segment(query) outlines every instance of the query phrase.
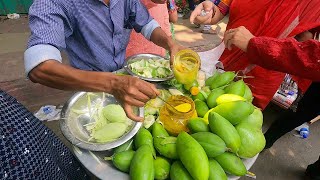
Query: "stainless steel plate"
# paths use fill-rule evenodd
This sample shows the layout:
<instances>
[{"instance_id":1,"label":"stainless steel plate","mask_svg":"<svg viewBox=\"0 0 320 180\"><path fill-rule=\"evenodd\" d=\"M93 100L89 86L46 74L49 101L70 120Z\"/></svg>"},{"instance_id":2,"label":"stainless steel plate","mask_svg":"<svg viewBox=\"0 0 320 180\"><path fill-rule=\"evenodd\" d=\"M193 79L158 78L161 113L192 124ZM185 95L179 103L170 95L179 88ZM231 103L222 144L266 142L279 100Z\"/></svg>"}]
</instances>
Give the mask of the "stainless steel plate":
<instances>
[{"instance_id":1,"label":"stainless steel plate","mask_svg":"<svg viewBox=\"0 0 320 180\"><path fill-rule=\"evenodd\" d=\"M61 116L60 127L64 135L72 144L81 148L93 151L103 151L111 149L117 147L121 145L133 137L138 131L143 124L140 122L133 122L130 130L125 134L117 140L105 143L101 143L89 141L90 136L84 125L94 121L89 117L88 99L86 92L78 92L71 97L65 104L61 112ZM103 102L103 93L94 93L90 97L91 101L90 101L92 108L98 103L102 103L104 107L109 104L118 104L115 98L111 95L106 94ZM144 116L143 108L135 108L134 111L136 114L142 117ZM88 113L79 113L79 111L88 112Z\"/></svg>"},{"instance_id":2,"label":"stainless steel plate","mask_svg":"<svg viewBox=\"0 0 320 180\"><path fill-rule=\"evenodd\" d=\"M125 63L124 69L131 75L147 81L154 82L160 82L169 80L173 78L174 76L173 74L165 78L149 78L141 76L133 72L130 67L130 64L134 62L139 61L143 59L149 58L154 59L163 59L168 60L163 57L158 55L152 54L139 54L127 58L126 61L126 65Z\"/></svg>"}]
</instances>

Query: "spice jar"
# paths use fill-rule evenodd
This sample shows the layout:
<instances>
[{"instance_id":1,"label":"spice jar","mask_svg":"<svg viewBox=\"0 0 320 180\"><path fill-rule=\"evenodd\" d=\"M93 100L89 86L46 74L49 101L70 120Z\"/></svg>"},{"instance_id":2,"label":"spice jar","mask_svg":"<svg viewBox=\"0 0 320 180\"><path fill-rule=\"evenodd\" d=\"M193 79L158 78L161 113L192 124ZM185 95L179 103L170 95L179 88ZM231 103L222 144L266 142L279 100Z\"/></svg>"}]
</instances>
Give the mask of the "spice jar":
<instances>
[{"instance_id":1,"label":"spice jar","mask_svg":"<svg viewBox=\"0 0 320 180\"><path fill-rule=\"evenodd\" d=\"M167 130L169 134L177 136L181 131L189 132L189 130L187 127L188 120L194 117L198 117L195 109L195 105L192 99L186 96L178 95L174 95L167 99L168 104L164 104L164 106L160 109L160 113L159 116L160 120L163 124L165 129ZM174 107L187 103L192 105L188 107L191 109L186 112L182 112L178 110ZM169 106L172 105L173 107Z\"/></svg>"}]
</instances>

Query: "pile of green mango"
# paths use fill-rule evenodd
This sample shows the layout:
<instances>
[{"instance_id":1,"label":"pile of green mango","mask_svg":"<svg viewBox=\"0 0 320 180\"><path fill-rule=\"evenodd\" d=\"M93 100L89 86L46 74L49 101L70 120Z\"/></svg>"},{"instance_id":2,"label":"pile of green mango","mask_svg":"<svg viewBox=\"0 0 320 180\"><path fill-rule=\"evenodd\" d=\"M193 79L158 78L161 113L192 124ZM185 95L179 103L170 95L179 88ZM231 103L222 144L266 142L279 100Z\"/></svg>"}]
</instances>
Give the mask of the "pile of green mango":
<instances>
[{"instance_id":1,"label":"pile of green mango","mask_svg":"<svg viewBox=\"0 0 320 180\"><path fill-rule=\"evenodd\" d=\"M218 73L206 80L206 86L202 91L201 95L193 96L195 103L197 112L199 117L190 119L187 125L191 133L182 132L176 137L170 136L163 126L159 123L154 123L149 129L141 128L134 138L122 145L116 148L112 157L106 157L105 160L111 160L117 169L130 175L130 179L135 180L162 180L166 179L177 180L227 180L227 174L239 176L254 175L248 171L243 163L242 158L252 158L262 151L265 145L265 138L261 130L263 122L263 116L261 111L252 105L252 94L250 89L242 80L234 81L236 74L232 72L227 72L223 73Z\"/></svg>"}]
</instances>

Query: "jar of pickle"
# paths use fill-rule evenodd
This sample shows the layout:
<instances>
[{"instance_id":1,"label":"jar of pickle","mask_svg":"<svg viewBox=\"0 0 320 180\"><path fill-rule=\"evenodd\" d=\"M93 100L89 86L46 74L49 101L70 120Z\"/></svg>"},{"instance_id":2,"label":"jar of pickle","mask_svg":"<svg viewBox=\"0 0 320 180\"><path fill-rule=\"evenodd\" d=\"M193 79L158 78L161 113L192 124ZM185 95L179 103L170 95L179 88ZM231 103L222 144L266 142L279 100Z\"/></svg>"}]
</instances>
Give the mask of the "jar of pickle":
<instances>
[{"instance_id":1,"label":"jar of pickle","mask_svg":"<svg viewBox=\"0 0 320 180\"><path fill-rule=\"evenodd\" d=\"M190 49L186 49L180 51L175 55L173 65L173 70L175 77L179 83L184 84L191 84L196 80L200 66L200 58L198 54L194 51Z\"/></svg>"},{"instance_id":2,"label":"jar of pickle","mask_svg":"<svg viewBox=\"0 0 320 180\"><path fill-rule=\"evenodd\" d=\"M182 131L189 132L189 130L187 127L188 120L194 117L198 117L195 109L195 105L192 99L186 96L178 95L174 95L167 99L168 104L164 104L164 105L160 110L159 116L160 120L163 124L165 129L167 130L169 134L176 136L177 135Z\"/></svg>"}]
</instances>

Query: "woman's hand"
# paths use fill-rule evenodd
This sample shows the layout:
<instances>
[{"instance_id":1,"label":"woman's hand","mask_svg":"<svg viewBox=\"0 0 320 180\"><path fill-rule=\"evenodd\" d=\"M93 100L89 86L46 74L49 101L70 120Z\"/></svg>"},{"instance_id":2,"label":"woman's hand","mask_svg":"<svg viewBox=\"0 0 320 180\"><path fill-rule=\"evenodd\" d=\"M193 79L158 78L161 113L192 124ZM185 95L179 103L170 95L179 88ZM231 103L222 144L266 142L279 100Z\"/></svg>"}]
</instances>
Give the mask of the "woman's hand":
<instances>
[{"instance_id":1,"label":"woman's hand","mask_svg":"<svg viewBox=\"0 0 320 180\"><path fill-rule=\"evenodd\" d=\"M210 24L211 22L212 17L214 12L215 5L210 1L205 1L201 3L200 3L191 14L190 19L190 23L193 24ZM205 16L203 13L204 11L206 14Z\"/></svg>"},{"instance_id":2,"label":"woman's hand","mask_svg":"<svg viewBox=\"0 0 320 180\"><path fill-rule=\"evenodd\" d=\"M143 117L139 117L133 113L132 106L143 107L145 104L147 102L151 99L156 98L160 93L155 86L155 85L139 79L135 77L125 75L123 76L119 76L113 81L112 86L112 90L111 94L113 94L115 98L121 102L127 115L127 117L135 121L143 121Z\"/></svg>"},{"instance_id":3,"label":"woman's hand","mask_svg":"<svg viewBox=\"0 0 320 180\"><path fill-rule=\"evenodd\" d=\"M245 52L247 52L247 48L250 40L255 37L250 31L243 26L241 26L239 27L234 29L230 29L225 32L224 37L224 42L227 48L230 50L232 49L232 45L234 45L239 48Z\"/></svg>"}]
</instances>

